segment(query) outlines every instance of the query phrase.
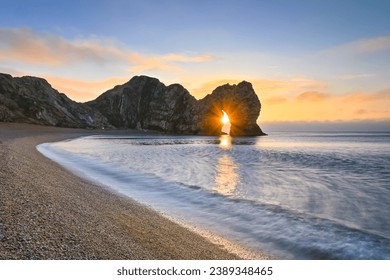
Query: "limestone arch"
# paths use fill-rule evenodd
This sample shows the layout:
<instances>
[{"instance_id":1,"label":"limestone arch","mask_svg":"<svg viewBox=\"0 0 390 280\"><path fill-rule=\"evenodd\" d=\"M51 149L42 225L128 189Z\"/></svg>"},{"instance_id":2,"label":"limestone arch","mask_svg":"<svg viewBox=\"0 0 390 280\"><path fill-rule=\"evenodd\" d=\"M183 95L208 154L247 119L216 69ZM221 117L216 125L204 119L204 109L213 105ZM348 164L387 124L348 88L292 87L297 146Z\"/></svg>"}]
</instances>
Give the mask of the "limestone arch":
<instances>
[{"instance_id":1,"label":"limestone arch","mask_svg":"<svg viewBox=\"0 0 390 280\"><path fill-rule=\"evenodd\" d=\"M202 134L209 135L220 135L223 125L220 119L224 116L222 111L225 111L229 117L231 125L230 132L230 136L255 136L264 135L264 134L256 122L260 113L261 105L259 100L253 89L251 84L246 82L242 82L237 85L229 85L229 84L216 88L212 94L207 96L201 100L201 107L203 112L202 117Z\"/></svg>"}]
</instances>

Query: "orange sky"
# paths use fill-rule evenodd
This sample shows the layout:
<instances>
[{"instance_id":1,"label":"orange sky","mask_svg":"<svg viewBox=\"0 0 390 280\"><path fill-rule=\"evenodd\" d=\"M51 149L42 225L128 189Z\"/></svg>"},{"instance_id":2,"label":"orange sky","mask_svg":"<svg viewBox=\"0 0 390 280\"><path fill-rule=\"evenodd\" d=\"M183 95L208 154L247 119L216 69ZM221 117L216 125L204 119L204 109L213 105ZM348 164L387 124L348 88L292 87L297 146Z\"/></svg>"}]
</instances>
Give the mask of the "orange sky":
<instances>
[{"instance_id":1,"label":"orange sky","mask_svg":"<svg viewBox=\"0 0 390 280\"><path fill-rule=\"evenodd\" d=\"M322 82L300 78L286 80L255 80L251 81L262 103L262 109L259 121L264 122L297 121L333 121L372 120L381 120L390 119L390 88L386 90L374 92L353 92L345 94L332 94L327 91L327 85ZM118 84L122 84L127 82L128 78L112 78L101 81L81 81L47 76L46 79L58 90L65 93L72 99L79 101L87 101L95 98L106 90L111 88ZM226 83L235 84L240 80L217 80L215 81L206 83L196 88L188 88L190 92L198 99L203 97L218 86Z\"/></svg>"}]
</instances>

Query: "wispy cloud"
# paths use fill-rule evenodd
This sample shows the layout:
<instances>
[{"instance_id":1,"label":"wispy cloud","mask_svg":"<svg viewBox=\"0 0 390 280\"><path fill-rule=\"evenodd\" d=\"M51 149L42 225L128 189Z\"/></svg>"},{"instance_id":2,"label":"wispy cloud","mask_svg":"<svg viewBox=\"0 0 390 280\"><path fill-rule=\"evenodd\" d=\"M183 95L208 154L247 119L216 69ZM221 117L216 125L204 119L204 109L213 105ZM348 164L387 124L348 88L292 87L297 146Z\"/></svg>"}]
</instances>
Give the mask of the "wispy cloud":
<instances>
[{"instance_id":1,"label":"wispy cloud","mask_svg":"<svg viewBox=\"0 0 390 280\"><path fill-rule=\"evenodd\" d=\"M63 93L73 100L81 101L83 102L92 100L107 90L110 89L119 84L122 84L130 80L126 77L112 77L104 80L92 81L81 80L73 79L51 76L43 76L54 88Z\"/></svg>"},{"instance_id":2,"label":"wispy cloud","mask_svg":"<svg viewBox=\"0 0 390 280\"><path fill-rule=\"evenodd\" d=\"M380 37L376 37L365 39L360 40L352 42L343 46L342 47L342 48L359 53L372 53L382 51L389 51L390 49L390 36L384 36Z\"/></svg>"},{"instance_id":3,"label":"wispy cloud","mask_svg":"<svg viewBox=\"0 0 390 280\"><path fill-rule=\"evenodd\" d=\"M0 65L0 73L4 73L9 74L13 76L24 76L27 74L25 73L24 72L13 69L14 68L2 67Z\"/></svg>"},{"instance_id":4,"label":"wispy cloud","mask_svg":"<svg viewBox=\"0 0 390 280\"><path fill-rule=\"evenodd\" d=\"M138 72L150 70L169 71L180 71L179 63L198 63L214 59L208 55L195 55L177 54L173 53L161 55L153 55L141 53L127 48L119 43L108 39L95 38L70 40L54 35L50 35L37 33L30 29L24 28L16 28L12 29L0 28L0 61L14 61L26 64L56 66L67 66L71 64L84 63L95 63L102 66L107 65L121 63L127 66L130 71L138 71Z\"/></svg>"},{"instance_id":5,"label":"wispy cloud","mask_svg":"<svg viewBox=\"0 0 390 280\"><path fill-rule=\"evenodd\" d=\"M205 62L213 60L214 58L213 56L209 55L192 56L188 56L181 54L168 54L160 57L161 59L165 61L178 62Z\"/></svg>"},{"instance_id":6,"label":"wispy cloud","mask_svg":"<svg viewBox=\"0 0 390 280\"><path fill-rule=\"evenodd\" d=\"M346 74L339 77L339 79L344 80L351 80L360 79L371 78L375 76L375 74L363 73L359 73L361 74Z\"/></svg>"},{"instance_id":7,"label":"wispy cloud","mask_svg":"<svg viewBox=\"0 0 390 280\"><path fill-rule=\"evenodd\" d=\"M314 91L308 91L302 93L295 97L298 102L316 102L323 101L329 98L331 98L331 95L325 93Z\"/></svg>"},{"instance_id":8,"label":"wispy cloud","mask_svg":"<svg viewBox=\"0 0 390 280\"><path fill-rule=\"evenodd\" d=\"M261 101L263 105L262 114L260 120L265 122L296 121L337 121L342 120L346 121L357 120L390 120L390 88L386 88L382 90L373 92L349 93L338 95L316 91L308 91L300 93L291 98L267 98Z\"/></svg>"},{"instance_id":9,"label":"wispy cloud","mask_svg":"<svg viewBox=\"0 0 390 280\"><path fill-rule=\"evenodd\" d=\"M323 82L305 78L299 77L283 80L272 80L258 79L253 81L254 87L259 90L271 93L278 92L284 92L284 93L292 91L308 89L322 89L327 87L327 84Z\"/></svg>"},{"instance_id":10,"label":"wispy cloud","mask_svg":"<svg viewBox=\"0 0 390 280\"><path fill-rule=\"evenodd\" d=\"M256 92L260 96L269 95L273 95L278 93L282 93L286 95L303 91L301 90L322 89L327 88L327 84L323 82L305 78L299 77L289 79L281 80L255 79L249 80L252 84ZM229 83L230 84L236 84L242 81L241 80L231 79L222 79L218 80L210 81L203 84L199 87L191 89L190 92L196 96L196 97L200 98L210 93L218 86Z\"/></svg>"},{"instance_id":11,"label":"wispy cloud","mask_svg":"<svg viewBox=\"0 0 390 280\"><path fill-rule=\"evenodd\" d=\"M330 48L321 52L320 54L331 55L339 54L342 55L364 55L390 51L390 36L383 36L379 37L375 37L362 39L354 41L344 44Z\"/></svg>"},{"instance_id":12,"label":"wispy cloud","mask_svg":"<svg viewBox=\"0 0 390 280\"><path fill-rule=\"evenodd\" d=\"M0 60L16 61L28 64L41 64L55 66L72 63L73 62L83 60L90 60L102 62L110 56L117 56L119 52L115 54L115 50L85 41L68 41L58 36L38 34L29 29L22 28L10 29L0 28Z\"/></svg>"},{"instance_id":13,"label":"wispy cloud","mask_svg":"<svg viewBox=\"0 0 390 280\"><path fill-rule=\"evenodd\" d=\"M267 98L262 102L266 104L268 105L270 105L281 104L287 102L287 98L282 96L272 96L274 97Z\"/></svg>"},{"instance_id":14,"label":"wispy cloud","mask_svg":"<svg viewBox=\"0 0 390 280\"><path fill-rule=\"evenodd\" d=\"M367 92L359 93L355 93L343 96L343 100L346 102L350 102L354 103L359 102L368 104L371 102L375 102L379 101L389 108L390 108L390 88L387 88L382 90L371 93L365 93Z\"/></svg>"}]
</instances>

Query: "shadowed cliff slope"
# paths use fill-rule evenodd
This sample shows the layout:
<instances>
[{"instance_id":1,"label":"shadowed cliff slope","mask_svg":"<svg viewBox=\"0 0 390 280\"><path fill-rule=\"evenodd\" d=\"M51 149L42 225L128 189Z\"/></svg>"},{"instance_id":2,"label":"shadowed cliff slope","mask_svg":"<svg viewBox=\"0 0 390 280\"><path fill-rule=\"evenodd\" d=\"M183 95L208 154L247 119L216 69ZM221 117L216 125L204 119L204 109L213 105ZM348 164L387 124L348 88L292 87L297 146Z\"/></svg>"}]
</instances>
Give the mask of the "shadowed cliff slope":
<instances>
[{"instance_id":1,"label":"shadowed cliff slope","mask_svg":"<svg viewBox=\"0 0 390 280\"><path fill-rule=\"evenodd\" d=\"M46 80L40 78L25 76L27 77L15 78L6 74L0 74L0 121L5 122L20 122L62 127L87 128L91 128L112 127L105 117L96 110L91 108L85 104L75 102L69 99L66 95L55 90L51 86Z\"/></svg>"},{"instance_id":2,"label":"shadowed cliff slope","mask_svg":"<svg viewBox=\"0 0 390 280\"><path fill-rule=\"evenodd\" d=\"M176 84L166 86L157 79L144 76L135 76L128 82L122 85L117 86L103 94L93 101L87 102L89 106L98 110L108 119L110 123L119 128L128 128L149 129L173 133L185 133L192 134L196 132L196 125L193 121L194 107L197 101L183 86Z\"/></svg>"}]
</instances>

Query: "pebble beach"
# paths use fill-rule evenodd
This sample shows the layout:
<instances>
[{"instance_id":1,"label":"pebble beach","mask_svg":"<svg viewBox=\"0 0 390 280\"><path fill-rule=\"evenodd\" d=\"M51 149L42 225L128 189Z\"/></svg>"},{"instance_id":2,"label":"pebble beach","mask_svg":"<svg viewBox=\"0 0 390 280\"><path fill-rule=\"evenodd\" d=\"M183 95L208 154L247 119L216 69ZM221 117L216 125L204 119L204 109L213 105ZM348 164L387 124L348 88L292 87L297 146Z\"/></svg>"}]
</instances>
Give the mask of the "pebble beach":
<instances>
[{"instance_id":1,"label":"pebble beach","mask_svg":"<svg viewBox=\"0 0 390 280\"><path fill-rule=\"evenodd\" d=\"M57 141L98 133L116 133L112 132L48 127L25 124L16 124L0 123L0 259L146 259L239 259L239 256L214 243L186 228L168 219L151 209L131 199L121 196L81 178L71 173L38 152L35 146L41 143ZM129 130L125 133L137 133Z\"/></svg>"}]
</instances>

